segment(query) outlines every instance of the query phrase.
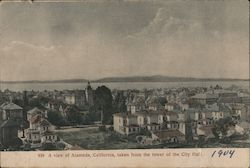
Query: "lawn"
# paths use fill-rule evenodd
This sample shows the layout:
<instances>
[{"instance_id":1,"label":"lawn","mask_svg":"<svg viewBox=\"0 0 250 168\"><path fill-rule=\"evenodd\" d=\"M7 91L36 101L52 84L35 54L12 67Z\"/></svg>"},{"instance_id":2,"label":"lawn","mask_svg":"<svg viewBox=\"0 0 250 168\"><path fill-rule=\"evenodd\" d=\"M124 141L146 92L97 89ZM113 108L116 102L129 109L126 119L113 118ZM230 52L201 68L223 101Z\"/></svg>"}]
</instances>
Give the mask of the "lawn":
<instances>
[{"instance_id":1,"label":"lawn","mask_svg":"<svg viewBox=\"0 0 250 168\"><path fill-rule=\"evenodd\" d=\"M139 144L134 141L135 137L122 137L111 131L99 131L98 128L87 128L82 129L72 129L60 131L56 132L58 136L64 140L66 142L72 145L78 145L85 149L96 150L122 149L142 149L155 148L153 149L160 148L182 148L199 147L195 145L197 144L190 145L190 146L178 144L173 145L169 144L159 145L147 145L149 146ZM250 147L250 145L249 140L245 140L241 141L233 141L229 144L214 143L210 143L204 144L200 147L204 148L225 147L238 147L242 148Z\"/></svg>"},{"instance_id":2,"label":"lawn","mask_svg":"<svg viewBox=\"0 0 250 168\"><path fill-rule=\"evenodd\" d=\"M85 149L121 149L138 148L141 146L135 142L129 141L128 141L124 138L122 138L117 135L113 132L109 131L100 131L96 128L91 128L93 129L85 129L74 131L61 131L56 134L66 142L72 145L78 145Z\"/></svg>"}]
</instances>

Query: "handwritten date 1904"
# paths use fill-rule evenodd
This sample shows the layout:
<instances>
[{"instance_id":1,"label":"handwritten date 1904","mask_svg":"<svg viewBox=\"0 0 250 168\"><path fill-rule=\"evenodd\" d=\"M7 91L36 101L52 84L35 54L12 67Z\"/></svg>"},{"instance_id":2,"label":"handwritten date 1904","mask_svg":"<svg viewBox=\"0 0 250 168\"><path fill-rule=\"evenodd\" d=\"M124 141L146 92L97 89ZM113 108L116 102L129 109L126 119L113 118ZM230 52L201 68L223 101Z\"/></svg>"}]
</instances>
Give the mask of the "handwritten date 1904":
<instances>
[{"instance_id":1,"label":"handwritten date 1904","mask_svg":"<svg viewBox=\"0 0 250 168\"><path fill-rule=\"evenodd\" d=\"M217 150L219 151L215 150L212 154L211 157L220 157L218 158L223 157L227 157L232 158L235 152L235 150Z\"/></svg>"}]
</instances>

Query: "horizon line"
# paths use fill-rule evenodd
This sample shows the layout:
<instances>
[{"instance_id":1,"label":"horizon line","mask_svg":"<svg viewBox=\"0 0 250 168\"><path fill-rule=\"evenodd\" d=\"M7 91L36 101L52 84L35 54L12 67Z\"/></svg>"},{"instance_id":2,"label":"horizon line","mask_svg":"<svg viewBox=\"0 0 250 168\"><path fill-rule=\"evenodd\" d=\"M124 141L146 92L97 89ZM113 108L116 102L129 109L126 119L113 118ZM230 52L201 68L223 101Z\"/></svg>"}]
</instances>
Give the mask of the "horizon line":
<instances>
[{"instance_id":1,"label":"horizon line","mask_svg":"<svg viewBox=\"0 0 250 168\"><path fill-rule=\"evenodd\" d=\"M55 79L45 79L39 80L41 79L22 80L0 80L0 83L21 83L38 82L36 83L43 82L52 82L67 81L71 81L75 80L79 81L82 80L88 82L86 81L94 82L98 82L99 80L103 80L109 78L134 78L139 77L137 78L146 77L159 77L176 78L190 79L207 80L250 80L250 76L249 78L243 78L225 77L194 77L190 76L190 77L177 76L173 76L157 75L135 75L133 76L113 76L101 77L96 79L78 78L73 78Z\"/></svg>"}]
</instances>

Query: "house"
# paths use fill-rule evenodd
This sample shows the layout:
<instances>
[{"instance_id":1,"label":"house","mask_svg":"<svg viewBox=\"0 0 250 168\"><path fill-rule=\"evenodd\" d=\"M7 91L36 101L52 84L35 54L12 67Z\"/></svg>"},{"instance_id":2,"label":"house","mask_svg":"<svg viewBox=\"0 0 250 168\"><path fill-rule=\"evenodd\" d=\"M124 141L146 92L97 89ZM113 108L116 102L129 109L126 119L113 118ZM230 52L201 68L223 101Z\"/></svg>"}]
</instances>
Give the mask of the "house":
<instances>
[{"instance_id":1,"label":"house","mask_svg":"<svg viewBox=\"0 0 250 168\"><path fill-rule=\"evenodd\" d=\"M155 111L163 109L163 107L160 103L152 102L154 103L149 103L148 105L148 109L151 110Z\"/></svg>"},{"instance_id":2,"label":"house","mask_svg":"<svg viewBox=\"0 0 250 168\"><path fill-rule=\"evenodd\" d=\"M146 106L145 108L145 104L139 101L140 102L136 102L128 103L127 108L128 111L131 111L132 115L133 114L139 111L145 110Z\"/></svg>"},{"instance_id":3,"label":"house","mask_svg":"<svg viewBox=\"0 0 250 168\"><path fill-rule=\"evenodd\" d=\"M238 104L234 104L230 105L232 112L231 110L231 115L234 119L241 120L247 120L249 115L248 113L247 115L247 109L244 104L242 104L236 103Z\"/></svg>"},{"instance_id":4,"label":"house","mask_svg":"<svg viewBox=\"0 0 250 168\"><path fill-rule=\"evenodd\" d=\"M165 109L169 111L178 110L180 110L180 106L176 103L166 103L165 105Z\"/></svg>"},{"instance_id":5,"label":"house","mask_svg":"<svg viewBox=\"0 0 250 168\"><path fill-rule=\"evenodd\" d=\"M238 96L240 100L240 103L245 104L247 106L249 106L250 104L250 95L246 93L239 93Z\"/></svg>"},{"instance_id":6,"label":"house","mask_svg":"<svg viewBox=\"0 0 250 168\"><path fill-rule=\"evenodd\" d=\"M152 111L148 110L148 111L137 112L133 114L129 113L117 113L113 115L114 130L119 133L124 135L135 134L133 133L138 133L142 130L150 130L148 131L156 130L160 130L162 129L162 125L164 121L163 118L164 117L163 113L159 112Z\"/></svg>"},{"instance_id":7,"label":"house","mask_svg":"<svg viewBox=\"0 0 250 168\"><path fill-rule=\"evenodd\" d=\"M174 112L166 112L164 115L164 121L166 122L173 121L177 121L178 117L178 114Z\"/></svg>"},{"instance_id":8,"label":"house","mask_svg":"<svg viewBox=\"0 0 250 168\"><path fill-rule=\"evenodd\" d=\"M161 143L175 143L184 142L185 140L185 135L178 130L176 129L169 129L171 130L166 130L156 131L152 132L152 139L156 141L159 141Z\"/></svg>"},{"instance_id":9,"label":"house","mask_svg":"<svg viewBox=\"0 0 250 168\"><path fill-rule=\"evenodd\" d=\"M0 128L0 144L7 148L12 146L21 146L22 142L21 141L18 137L18 133L19 123L17 123L13 118L9 118L11 119L6 120L2 122L1 121Z\"/></svg>"},{"instance_id":10,"label":"house","mask_svg":"<svg viewBox=\"0 0 250 168\"><path fill-rule=\"evenodd\" d=\"M206 140L215 138L214 134L213 133L213 129L212 131L213 127L214 126L200 126L202 127L197 127L197 129L196 134L201 137L204 137L205 139Z\"/></svg>"},{"instance_id":11,"label":"house","mask_svg":"<svg viewBox=\"0 0 250 168\"><path fill-rule=\"evenodd\" d=\"M191 97L191 100L202 105L211 104L212 104L216 103L218 99L218 95L217 94L205 93L201 93L197 94Z\"/></svg>"},{"instance_id":12,"label":"house","mask_svg":"<svg viewBox=\"0 0 250 168\"><path fill-rule=\"evenodd\" d=\"M58 141L59 140L57 136L58 135L56 135L52 132L48 130L41 133L41 143L54 143Z\"/></svg>"},{"instance_id":13,"label":"house","mask_svg":"<svg viewBox=\"0 0 250 168\"><path fill-rule=\"evenodd\" d=\"M158 130L162 129L162 127L164 120L164 114L161 112L156 111L158 112L156 112L152 110L147 110L149 111L140 112L136 113L137 117L138 124L142 129L146 129L150 131L154 130Z\"/></svg>"},{"instance_id":14,"label":"house","mask_svg":"<svg viewBox=\"0 0 250 168\"><path fill-rule=\"evenodd\" d=\"M222 111L213 111L212 114L212 119L214 120L218 120L224 118L225 116L224 117L224 112Z\"/></svg>"},{"instance_id":15,"label":"house","mask_svg":"<svg viewBox=\"0 0 250 168\"><path fill-rule=\"evenodd\" d=\"M124 113L117 113L113 115L113 120L114 130L119 133L125 135L129 135L134 133L138 133L140 130L139 125L137 123L137 116L132 114Z\"/></svg>"},{"instance_id":16,"label":"house","mask_svg":"<svg viewBox=\"0 0 250 168\"><path fill-rule=\"evenodd\" d=\"M180 102L179 105L181 111L185 111L189 109L189 104L186 102Z\"/></svg>"},{"instance_id":17,"label":"house","mask_svg":"<svg viewBox=\"0 0 250 168\"><path fill-rule=\"evenodd\" d=\"M76 105L76 106L81 108L87 105L87 102L85 92L84 90L77 90L75 91L68 91L64 96L64 100L66 104L71 105Z\"/></svg>"},{"instance_id":18,"label":"house","mask_svg":"<svg viewBox=\"0 0 250 168\"><path fill-rule=\"evenodd\" d=\"M44 118L41 114L36 114L29 119L30 126L26 131L26 140L30 143L33 148L37 148L41 147L42 143L48 143L46 142L53 143L54 143L58 141L58 136L53 133L54 127L51 123Z\"/></svg>"},{"instance_id":19,"label":"house","mask_svg":"<svg viewBox=\"0 0 250 168\"><path fill-rule=\"evenodd\" d=\"M16 120L20 125L22 122L24 117L23 114L23 108L17 105L12 102L8 103L3 103L0 107L1 119L4 120L12 119Z\"/></svg>"},{"instance_id":20,"label":"house","mask_svg":"<svg viewBox=\"0 0 250 168\"><path fill-rule=\"evenodd\" d=\"M198 110L194 112L194 116L195 114L194 119L196 121L209 118L212 118L212 113L210 111L204 110Z\"/></svg>"},{"instance_id":21,"label":"house","mask_svg":"<svg viewBox=\"0 0 250 168\"><path fill-rule=\"evenodd\" d=\"M146 145L150 145L155 144L156 140L155 142L151 137L140 135L136 137L136 139L137 143Z\"/></svg>"},{"instance_id":22,"label":"house","mask_svg":"<svg viewBox=\"0 0 250 168\"><path fill-rule=\"evenodd\" d=\"M38 114L44 117L45 117L46 113L47 112L45 112L40 109L36 107L32 109L27 112L27 119L28 121L33 117L36 115L38 115Z\"/></svg>"},{"instance_id":23,"label":"house","mask_svg":"<svg viewBox=\"0 0 250 168\"><path fill-rule=\"evenodd\" d=\"M218 95L219 99L218 100L219 103L240 103L241 99L238 97L238 93L234 91L229 90L225 90L222 89L218 90L214 90L214 93Z\"/></svg>"},{"instance_id":24,"label":"house","mask_svg":"<svg viewBox=\"0 0 250 168\"><path fill-rule=\"evenodd\" d=\"M227 136L229 137L235 135L244 135L245 131L244 128L243 128L240 126L236 124L237 125L234 125L230 126L228 130L227 131Z\"/></svg>"}]
</instances>

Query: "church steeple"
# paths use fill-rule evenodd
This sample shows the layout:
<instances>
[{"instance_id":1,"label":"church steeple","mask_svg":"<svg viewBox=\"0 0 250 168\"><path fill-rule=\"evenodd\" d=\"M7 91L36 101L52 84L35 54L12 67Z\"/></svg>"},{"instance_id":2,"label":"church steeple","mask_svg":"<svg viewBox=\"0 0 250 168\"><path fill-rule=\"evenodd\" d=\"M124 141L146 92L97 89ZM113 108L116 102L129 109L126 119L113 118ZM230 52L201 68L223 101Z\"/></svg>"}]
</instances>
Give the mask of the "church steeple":
<instances>
[{"instance_id":1,"label":"church steeple","mask_svg":"<svg viewBox=\"0 0 250 168\"><path fill-rule=\"evenodd\" d=\"M93 99L93 92L92 88L90 84L90 82L89 80L85 91L86 97L86 99L89 105L92 106L94 104Z\"/></svg>"},{"instance_id":2,"label":"church steeple","mask_svg":"<svg viewBox=\"0 0 250 168\"><path fill-rule=\"evenodd\" d=\"M88 90L92 90L92 88L90 84L90 81L88 81L87 88Z\"/></svg>"}]
</instances>

